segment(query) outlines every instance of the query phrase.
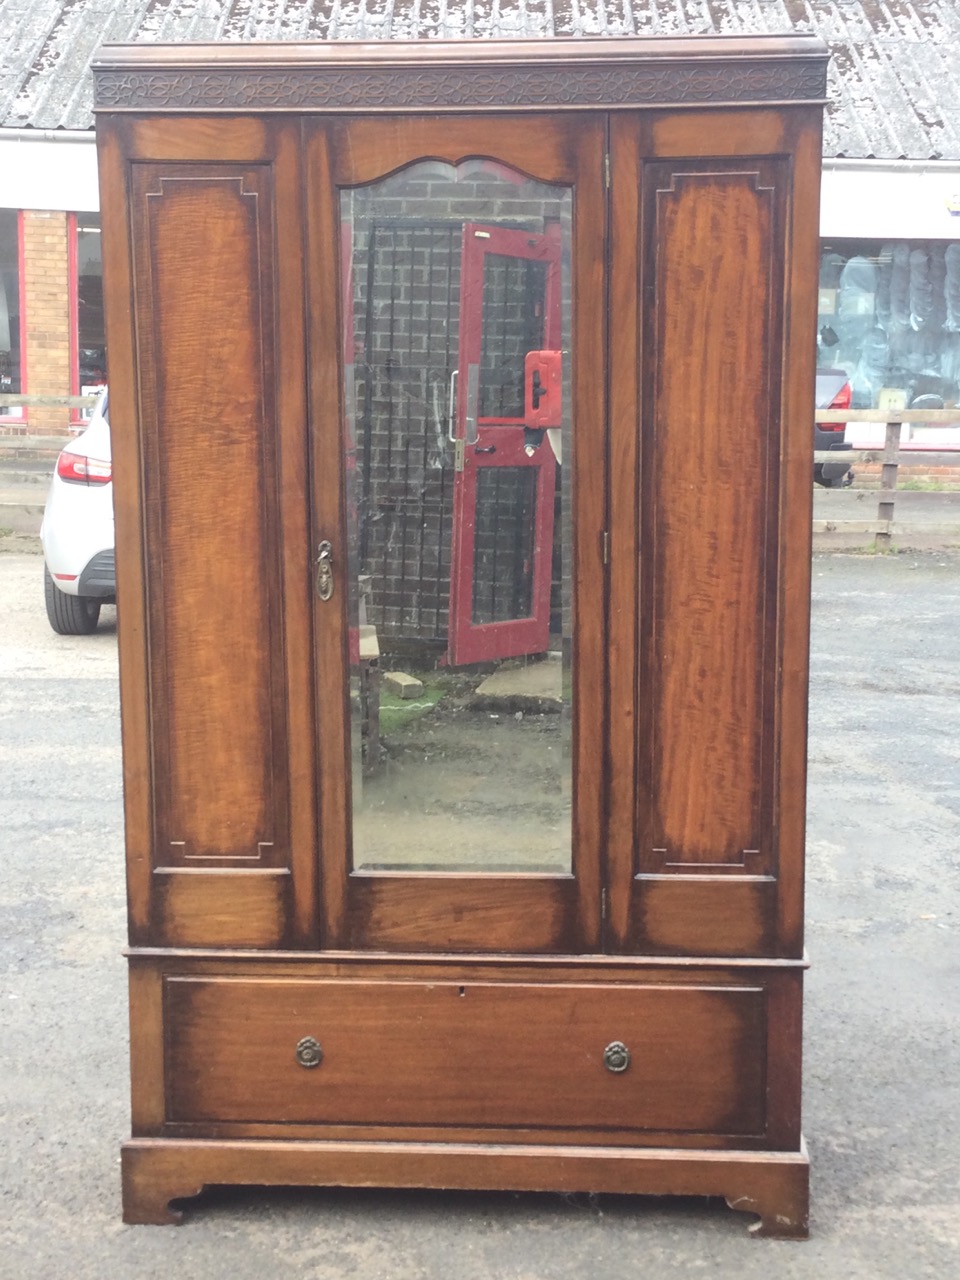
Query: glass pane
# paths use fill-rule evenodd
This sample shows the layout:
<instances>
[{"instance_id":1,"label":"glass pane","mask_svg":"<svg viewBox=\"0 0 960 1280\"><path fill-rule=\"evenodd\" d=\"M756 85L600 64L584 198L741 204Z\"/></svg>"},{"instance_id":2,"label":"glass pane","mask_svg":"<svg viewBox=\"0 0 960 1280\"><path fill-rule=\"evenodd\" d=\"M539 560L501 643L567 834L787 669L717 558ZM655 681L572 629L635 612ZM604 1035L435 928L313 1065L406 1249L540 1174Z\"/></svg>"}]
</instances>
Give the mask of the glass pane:
<instances>
[{"instance_id":1,"label":"glass pane","mask_svg":"<svg viewBox=\"0 0 960 1280\"><path fill-rule=\"evenodd\" d=\"M843 441L855 448L883 448L885 424L847 423L844 436L842 408L872 409L894 394L909 409L951 409L960 405L960 243L943 241L836 241L822 244L819 287L817 408L839 406L837 426L829 443ZM902 428L901 443L908 448L955 448L960 442L960 409L956 426L909 425Z\"/></svg>"},{"instance_id":2,"label":"glass pane","mask_svg":"<svg viewBox=\"0 0 960 1280\"><path fill-rule=\"evenodd\" d=\"M528 617L532 610L532 598L537 480L535 468L487 467L477 472L472 615L475 624L501 622Z\"/></svg>"},{"instance_id":3,"label":"glass pane","mask_svg":"<svg viewBox=\"0 0 960 1280\"><path fill-rule=\"evenodd\" d=\"M350 673L354 869L359 870L570 873L571 868L570 777L571 636L569 481L562 464L564 438L569 432L569 244L572 202L570 190L539 183L491 161L473 160L455 167L435 161L417 163L372 186L342 191L349 546ZM537 395L530 397L532 352L539 361Z\"/></svg>"},{"instance_id":4,"label":"glass pane","mask_svg":"<svg viewBox=\"0 0 960 1280\"><path fill-rule=\"evenodd\" d=\"M485 418L522 417L524 410L524 357L526 352L542 349L544 337L543 329L547 266L543 262L491 253L484 255L482 318L483 329L480 374L480 416Z\"/></svg>"},{"instance_id":5,"label":"glass pane","mask_svg":"<svg viewBox=\"0 0 960 1280\"><path fill-rule=\"evenodd\" d=\"M81 395L95 394L106 382L106 359L104 329L100 217L93 214L77 215L77 328L78 384ZM83 417L89 417L93 410L84 410Z\"/></svg>"},{"instance_id":6,"label":"glass pane","mask_svg":"<svg viewBox=\"0 0 960 1280\"><path fill-rule=\"evenodd\" d=\"M19 222L17 210L0 210L0 394L15 395L22 391L20 337ZM21 417L23 413L21 406L0 406L0 417Z\"/></svg>"}]
</instances>

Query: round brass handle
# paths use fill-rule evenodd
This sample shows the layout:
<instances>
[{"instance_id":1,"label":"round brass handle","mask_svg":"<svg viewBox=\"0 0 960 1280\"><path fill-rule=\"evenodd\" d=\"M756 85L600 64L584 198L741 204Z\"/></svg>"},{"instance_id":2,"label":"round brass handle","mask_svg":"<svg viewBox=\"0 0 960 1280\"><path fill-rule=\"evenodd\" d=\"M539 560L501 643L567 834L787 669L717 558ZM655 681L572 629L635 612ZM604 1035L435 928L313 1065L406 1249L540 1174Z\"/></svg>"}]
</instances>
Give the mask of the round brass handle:
<instances>
[{"instance_id":1,"label":"round brass handle","mask_svg":"<svg viewBox=\"0 0 960 1280\"><path fill-rule=\"evenodd\" d=\"M319 1042L313 1036L308 1036L301 1039L296 1046L296 1059L303 1068L314 1068L320 1065L323 1059L323 1051Z\"/></svg>"},{"instance_id":2,"label":"round brass handle","mask_svg":"<svg viewBox=\"0 0 960 1280\"><path fill-rule=\"evenodd\" d=\"M615 1041L607 1045L604 1051L603 1057L606 1068L613 1073L621 1073L627 1070L630 1064L631 1058L630 1052L626 1045L619 1041Z\"/></svg>"}]
</instances>

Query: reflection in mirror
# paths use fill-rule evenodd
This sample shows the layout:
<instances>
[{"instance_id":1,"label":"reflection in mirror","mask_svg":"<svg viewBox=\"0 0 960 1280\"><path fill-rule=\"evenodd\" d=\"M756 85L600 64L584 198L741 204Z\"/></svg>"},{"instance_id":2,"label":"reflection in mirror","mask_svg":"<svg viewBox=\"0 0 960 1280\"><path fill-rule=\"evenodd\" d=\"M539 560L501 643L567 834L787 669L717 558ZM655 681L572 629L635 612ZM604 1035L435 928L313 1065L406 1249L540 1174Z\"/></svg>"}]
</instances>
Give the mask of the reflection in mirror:
<instances>
[{"instance_id":1,"label":"reflection in mirror","mask_svg":"<svg viewBox=\"0 0 960 1280\"><path fill-rule=\"evenodd\" d=\"M343 253L349 551L350 681L354 870L568 873L571 869L569 729L571 700L570 476L561 464L570 430L569 250L572 202L569 189L542 184L489 159L456 165L422 161L370 186L340 192Z\"/></svg>"}]
</instances>

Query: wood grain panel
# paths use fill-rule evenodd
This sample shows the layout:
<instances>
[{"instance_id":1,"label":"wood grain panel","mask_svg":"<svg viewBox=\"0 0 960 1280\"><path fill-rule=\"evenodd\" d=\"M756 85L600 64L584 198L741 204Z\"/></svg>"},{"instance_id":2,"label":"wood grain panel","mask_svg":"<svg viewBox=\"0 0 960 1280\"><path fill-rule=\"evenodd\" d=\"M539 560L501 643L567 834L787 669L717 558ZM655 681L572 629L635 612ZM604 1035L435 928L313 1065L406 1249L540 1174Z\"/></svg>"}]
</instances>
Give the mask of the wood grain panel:
<instances>
[{"instance_id":1,"label":"wood grain panel","mask_svg":"<svg viewBox=\"0 0 960 1280\"><path fill-rule=\"evenodd\" d=\"M159 859L166 864L223 858L270 865L287 858L285 761L273 753L285 743L277 540L278 508L273 441L273 332L271 190L269 169L208 165L200 172L180 166L135 166L140 235L134 240L138 266L149 283L141 310L147 464L144 475L151 565L150 582L155 805Z\"/></svg>"},{"instance_id":2,"label":"wood grain panel","mask_svg":"<svg viewBox=\"0 0 960 1280\"><path fill-rule=\"evenodd\" d=\"M349 911L343 922L345 947L369 947L398 952L419 952L432 949L450 952L498 952L522 954L547 954L557 950L557 940L577 936L578 885L575 877L463 875L382 875L355 872L348 881Z\"/></svg>"},{"instance_id":3,"label":"wood grain panel","mask_svg":"<svg viewBox=\"0 0 960 1280\"><path fill-rule=\"evenodd\" d=\"M768 715L772 713L775 565L770 538L777 528L768 506L778 459L778 329L782 300L781 223L772 162L739 161L653 163L647 168L646 257L654 300L647 368L652 395L645 438L647 580L640 626L650 675L646 696L646 774L649 822L639 850L642 870L724 867L761 873L770 862Z\"/></svg>"},{"instance_id":4,"label":"wood grain panel","mask_svg":"<svg viewBox=\"0 0 960 1280\"><path fill-rule=\"evenodd\" d=\"M169 1202L198 1194L209 1184L384 1187L388 1186L658 1195L723 1196L732 1209L759 1215L760 1221L750 1227L759 1236L798 1239L807 1238L809 1202L809 1158L803 1142L796 1151L758 1152L626 1148L615 1150L601 1146L539 1147L535 1145L403 1142L190 1141L141 1138L122 1145L124 1222L175 1225L184 1213Z\"/></svg>"},{"instance_id":5,"label":"wood grain panel","mask_svg":"<svg viewBox=\"0 0 960 1280\"><path fill-rule=\"evenodd\" d=\"M611 122L612 313L619 318L611 337L611 447L610 694L609 945L616 951L651 954L801 956L806 650L808 621L811 436L817 237L816 203L819 126L817 112L727 111L619 115ZM717 341L730 360L719 387L706 385L717 374L716 361L698 359L691 346L699 337ZM704 684L713 651L737 641L731 676ZM672 336L689 346L666 351L660 303L674 310ZM684 382L663 405L663 369ZM692 210L691 183L706 191L703 215ZM723 421L720 400L734 382L734 407ZM680 578L665 593L665 567ZM665 232L675 234L674 250L660 242ZM725 544L714 537L720 521L727 530ZM709 661L697 664L698 645Z\"/></svg>"},{"instance_id":6,"label":"wood grain panel","mask_svg":"<svg viewBox=\"0 0 960 1280\"><path fill-rule=\"evenodd\" d=\"M199 867L158 868L153 874L154 916L158 933L172 946L191 947L199 946L268 948L277 945L278 940L290 935L290 921L292 884L290 874L284 869L223 867L213 871Z\"/></svg>"},{"instance_id":7,"label":"wood grain panel","mask_svg":"<svg viewBox=\"0 0 960 1280\"><path fill-rule=\"evenodd\" d=\"M147 940L150 926L153 835L151 795L152 761L148 696L149 666L144 569L135 310L131 303L134 290L125 128L102 122L97 135L99 181L101 191L104 313L107 347L110 353L110 404L118 614L124 620L118 631L128 917L131 940Z\"/></svg>"},{"instance_id":8,"label":"wood grain panel","mask_svg":"<svg viewBox=\"0 0 960 1280\"><path fill-rule=\"evenodd\" d=\"M160 1133L165 1119L164 1098L164 1056L162 1008L163 974L159 967L132 963L129 969L131 1109L131 1132L142 1136Z\"/></svg>"},{"instance_id":9,"label":"wood grain panel","mask_svg":"<svg viewBox=\"0 0 960 1280\"><path fill-rule=\"evenodd\" d=\"M399 989L400 997L386 1015L385 1026L407 1021L403 992L433 989L501 990L506 1024L513 1009L513 992L522 993L517 1013L533 988L547 993L553 1017L571 992L589 991L602 1003L611 987L621 991L609 1009L631 1008L630 992L657 990L668 1020L676 1017L685 1025L692 1008L687 995L730 989L729 1007L737 1009L742 992L762 992L764 1034L760 1031L753 1052L766 1062L766 1125L755 1133L662 1131L655 1128L617 1130L578 1120L567 1129L550 1117L543 1126L524 1125L524 1141L556 1144L571 1141L620 1145L794 1148L799 1141L799 1063L792 1050L799 1032L803 964L778 962L756 966L734 961L719 967L689 960L616 962L598 956L556 963L544 957L531 960L409 956L387 960L355 955L337 959L247 951L205 956L136 952L130 956L135 1065L134 1134L194 1138L202 1132L204 1138L312 1138L337 1139L508 1142L516 1139L508 1125L430 1124L415 1118L401 1124L279 1119L276 1109L262 1120L177 1120L169 1117L163 1080L174 1067L165 1068L163 987L187 979L189 991L207 992L217 1008L216 992L226 989L228 1004L250 983L255 993L272 984L304 992L295 1017L317 1008L326 1018L325 992L379 992ZM248 1026L245 1012L239 1011L236 1035ZM650 1051L644 1023L637 1044ZM311 1032L329 1048L317 1024ZM286 1024L279 1039L285 1044L290 1024ZM519 1040L525 1029L518 1022L515 1035ZM293 1083L308 1072L299 1067ZM505 1044L511 1032L498 1031ZM348 994L340 1004L350 1007Z\"/></svg>"},{"instance_id":10,"label":"wood grain panel","mask_svg":"<svg viewBox=\"0 0 960 1280\"><path fill-rule=\"evenodd\" d=\"M277 980L168 978L165 985L168 1120L246 1121L598 1127L760 1134L765 1126L765 993L757 987L532 986L461 983L313 983ZM632 1055L628 1069L617 1075L604 1066L604 1048L616 1039L626 1043ZM324 1059L316 1068L303 1068L296 1059L297 1043L309 1035L321 1043Z\"/></svg>"},{"instance_id":11,"label":"wood grain panel","mask_svg":"<svg viewBox=\"0 0 960 1280\"><path fill-rule=\"evenodd\" d=\"M636 880L637 904L632 949L667 955L731 956L767 955L773 947L777 883L772 877L712 875L699 870L695 873L641 876Z\"/></svg>"},{"instance_id":12,"label":"wood grain panel","mask_svg":"<svg viewBox=\"0 0 960 1280\"><path fill-rule=\"evenodd\" d=\"M791 233L788 260L788 305L784 340L790 354L783 379L784 427L781 480L781 540L784 550L781 574L781 588L778 773L775 801L779 847L778 931L786 956L803 954L803 900L806 806L807 728L812 522L812 489L810 483L813 443L809 425L814 407L816 348L802 336L815 331L818 303L820 158L822 153L822 124L820 112L798 113L794 123L797 137L791 193Z\"/></svg>"}]
</instances>

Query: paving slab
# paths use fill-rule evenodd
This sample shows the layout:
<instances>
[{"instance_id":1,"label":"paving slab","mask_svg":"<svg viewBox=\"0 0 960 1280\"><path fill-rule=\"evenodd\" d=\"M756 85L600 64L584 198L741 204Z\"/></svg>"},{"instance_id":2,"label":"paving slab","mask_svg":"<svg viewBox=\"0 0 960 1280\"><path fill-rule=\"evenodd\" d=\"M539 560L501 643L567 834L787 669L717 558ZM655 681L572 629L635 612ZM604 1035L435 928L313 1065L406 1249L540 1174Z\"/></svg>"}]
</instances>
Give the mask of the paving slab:
<instances>
[{"instance_id":1,"label":"paving slab","mask_svg":"<svg viewBox=\"0 0 960 1280\"><path fill-rule=\"evenodd\" d=\"M529 711L560 711L562 698L562 657L558 654L548 654L545 659L520 659L506 662L479 683L470 700L470 704L476 709L520 712Z\"/></svg>"}]
</instances>

